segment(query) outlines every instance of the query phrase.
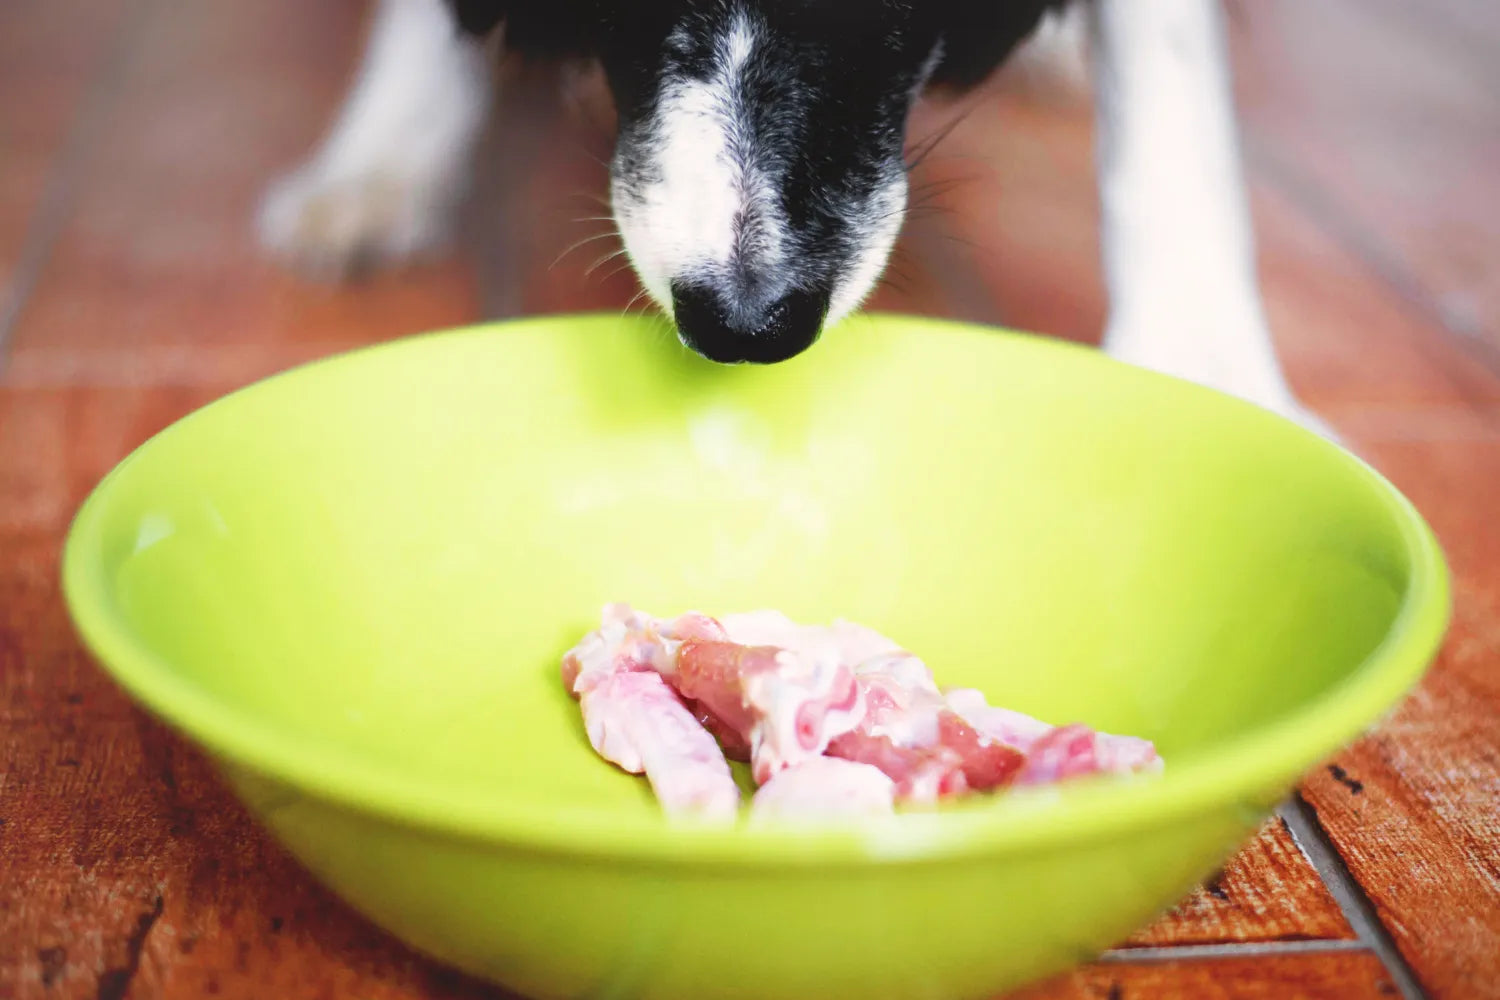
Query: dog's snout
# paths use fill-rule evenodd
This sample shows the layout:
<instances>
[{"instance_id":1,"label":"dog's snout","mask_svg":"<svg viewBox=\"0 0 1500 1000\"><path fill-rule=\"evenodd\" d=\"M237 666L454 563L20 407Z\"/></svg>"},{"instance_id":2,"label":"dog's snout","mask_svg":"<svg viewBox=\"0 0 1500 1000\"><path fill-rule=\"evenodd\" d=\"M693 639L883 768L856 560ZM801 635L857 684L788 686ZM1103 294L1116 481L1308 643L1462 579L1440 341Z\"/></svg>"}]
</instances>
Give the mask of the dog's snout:
<instances>
[{"instance_id":1,"label":"dog's snout","mask_svg":"<svg viewBox=\"0 0 1500 1000\"><path fill-rule=\"evenodd\" d=\"M771 364L789 359L803 352L817 340L827 313L829 299L826 294L797 290L761 304L732 300L711 286L694 283L674 283L672 290L673 312L681 337L687 346L709 360L721 363L745 363Z\"/></svg>"}]
</instances>

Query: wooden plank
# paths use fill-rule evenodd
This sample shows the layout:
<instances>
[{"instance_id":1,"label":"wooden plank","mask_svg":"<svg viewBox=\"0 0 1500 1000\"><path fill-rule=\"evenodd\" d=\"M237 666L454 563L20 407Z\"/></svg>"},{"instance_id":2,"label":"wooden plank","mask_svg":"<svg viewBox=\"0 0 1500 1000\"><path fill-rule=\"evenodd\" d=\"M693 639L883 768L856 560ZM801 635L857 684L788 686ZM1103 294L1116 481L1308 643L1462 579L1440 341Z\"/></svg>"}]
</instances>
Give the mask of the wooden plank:
<instances>
[{"instance_id":1,"label":"wooden plank","mask_svg":"<svg viewBox=\"0 0 1500 1000\"><path fill-rule=\"evenodd\" d=\"M1124 947L1195 945L1230 942L1351 939L1356 936L1316 872L1312 869L1279 819L1273 819L1261 830L1255 839L1217 874L1166 915L1125 942Z\"/></svg>"},{"instance_id":2,"label":"wooden plank","mask_svg":"<svg viewBox=\"0 0 1500 1000\"><path fill-rule=\"evenodd\" d=\"M353 914L300 871L247 817L194 752L132 709L92 674L70 670L65 653L30 659L39 669L60 668L75 683L41 692L58 720L51 732L21 729L21 745L3 747L15 765L5 808L13 823L27 823L27 835L0 847L6 871L25 873L0 887L0 936L23 947L0 963L0 993L8 997L110 997L341 998L457 1000L504 995L420 958Z\"/></svg>"},{"instance_id":3,"label":"wooden plank","mask_svg":"<svg viewBox=\"0 0 1500 1000\"><path fill-rule=\"evenodd\" d=\"M996 298L996 312L1013 325L1084 342L1096 342L1104 325L1105 305L1098 269L1098 223L1088 107L1069 104L1040 104L1024 96L1001 92L968 115L932 157L954 185L942 198L942 211L954 233L972 247L984 278ZM1294 386L1314 408L1336 422L1397 404L1500 403L1500 384L1483 362L1453 350L1429 319L1274 185L1272 178L1252 168L1250 178L1261 284L1277 347Z\"/></svg>"},{"instance_id":4,"label":"wooden plank","mask_svg":"<svg viewBox=\"0 0 1500 1000\"><path fill-rule=\"evenodd\" d=\"M267 172L306 149L342 82L327 45L349 54L356 22L350 7L213 4L160 24L105 142L111 177L94 173L8 376L13 389L0 393L0 706L4 760L17 762L0 789L0 869L25 875L0 884L0 940L25 943L18 960L0 956L0 994L183 996L481 996L487 991L413 958L323 894L259 834L191 752L135 712L89 665L73 641L55 594L55 549L72 506L105 468L153 429L241 380L311 355L469 314L475 290L459 271L398 276L352 292L311 292L260 262L241 225ZM1445 510L1439 525L1460 570L1460 622L1444 666L1404 712L1309 786L1307 795L1434 996L1470 996L1494 980L1492 829L1493 732L1483 728L1496 656L1496 548L1485 509L1469 499L1500 472L1488 455L1497 391L1482 367L1458 355L1362 263L1272 189L1257 204L1272 313L1296 378L1314 403L1330 404L1421 503ZM1077 120L1012 104L979 124L945 170L1000 159L1003 182L956 191L953 214L1001 249L986 271L997 307L1024 324L1089 339L1103 311L1089 272L1094 256L1085 128ZM1349 936L1304 865L1274 827L1228 869L1216 892L1201 893L1132 944L1178 944L1234 939ZM1325 967L1323 955L1097 967L1067 979L1069 996L1206 996L1385 995L1367 956L1337 955L1338 974L1278 969ZM229 151L250 162L241 167L188 149L158 177L160 151L174 138L150 127L164 107L190 138L215 139L191 96L252 108ZM572 287L566 274L535 290L531 304L567 304ZM160 241L131 246L138 232L192 211L208 221L172 224ZM281 82L267 83L255 69L274 57ZM284 30L310 16L324 28Z\"/></svg>"},{"instance_id":5,"label":"wooden plank","mask_svg":"<svg viewBox=\"0 0 1500 1000\"><path fill-rule=\"evenodd\" d=\"M267 997L469 998L501 995L415 957L355 915L304 875L252 822L197 753L140 712L98 671L76 643L57 590L58 540L76 505L104 471L138 441L217 393L213 390L0 390L0 674L0 759L6 762L0 801L0 992L4 997Z\"/></svg>"},{"instance_id":6,"label":"wooden plank","mask_svg":"<svg viewBox=\"0 0 1500 1000\"><path fill-rule=\"evenodd\" d=\"M55 182L67 137L79 116L124 19L126 4L121 0L10 0L0 7L0 145L5 159L0 174L0 309L4 309L4 288L10 283L27 233L34 230L48 182Z\"/></svg>"},{"instance_id":7,"label":"wooden plank","mask_svg":"<svg viewBox=\"0 0 1500 1000\"><path fill-rule=\"evenodd\" d=\"M1493 4L1410 4L1399 0L1260 1L1243 5L1234 38L1251 158L1275 161L1290 183L1326 205L1328 217L1348 243L1381 266L1457 330L1486 338L1500 348L1500 270L1493 252L1493 234L1500 229L1500 198L1496 198L1492 167L1500 155L1500 75L1490 40L1500 36L1500 9Z\"/></svg>"},{"instance_id":8,"label":"wooden plank","mask_svg":"<svg viewBox=\"0 0 1500 1000\"><path fill-rule=\"evenodd\" d=\"M1384 1000L1399 994L1377 957L1363 950L1292 955L1271 954L1147 963L1096 963L1049 982L1010 995L1003 1000L1156 1000L1173 997L1195 1000Z\"/></svg>"},{"instance_id":9,"label":"wooden plank","mask_svg":"<svg viewBox=\"0 0 1500 1000\"><path fill-rule=\"evenodd\" d=\"M926 158L931 193L919 195L971 257L992 297L992 321L1085 343L1097 343L1105 322L1105 302L1098 241L1098 210L1092 158L1092 119L1087 104L1041 99L1030 91L1013 87L958 106L933 108L919 138L951 125L951 130Z\"/></svg>"},{"instance_id":10,"label":"wooden plank","mask_svg":"<svg viewBox=\"0 0 1500 1000\"><path fill-rule=\"evenodd\" d=\"M1462 998L1492 995L1500 981L1500 760L1500 528L1494 516L1494 486L1500 482L1500 434L1465 439L1369 442L1363 450L1429 517L1446 548L1457 581L1455 621L1443 655L1421 687L1389 719L1305 785L1305 798L1432 998Z\"/></svg>"},{"instance_id":11,"label":"wooden plank","mask_svg":"<svg viewBox=\"0 0 1500 1000\"><path fill-rule=\"evenodd\" d=\"M1483 328L1493 327L1500 254L1478 237L1493 228L1496 184L1486 164L1496 140L1494 90L1463 82L1494 74L1460 46L1433 43L1438 14L1412 5L1276 2L1256 5L1236 48L1254 163L1260 163L1263 270L1272 310L1299 384L1314 405L1329 409L1357 447L1411 496L1437 527L1456 572L1456 620L1446 651L1426 682L1390 719L1306 783L1305 796L1406 960L1433 997L1487 996L1500 978L1500 876L1495 865L1497 783L1500 637L1493 626L1500 602L1500 541L1487 497L1500 477L1500 381L1477 354L1431 321L1434 311L1462 332L1451 311L1466 295ZM1393 114L1421 127L1424 142L1389 130Z\"/></svg>"},{"instance_id":12,"label":"wooden plank","mask_svg":"<svg viewBox=\"0 0 1500 1000\"><path fill-rule=\"evenodd\" d=\"M266 183L310 151L341 95L359 37L360 4L307 4L286 0L249 4L213 0L186 6L150 4L112 107L80 179L75 205L11 346L10 377L24 383L55 384L60 369L97 383L133 352L177 348L174 360L222 370L215 353L252 343L296 353L293 345L355 346L402 334L464 322L478 315L473 272L459 258L416 266L351 287L329 288L305 283L271 263L260 250L253 229L254 212Z\"/></svg>"},{"instance_id":13,"label":"wooden plank","mask_svg":"<svg viewBox=\"0 0 1500 1000\"><path fill-rule=\"evenodd\" d=\"M1456 412L1471 413L1500 403L1500 382L1483 360L1456 348L1454 340L1382 280L1381 276L1347 250L1317 222L1268 183L1256 181L1254 204L1260 253L1260 270L1269 320L1291 382L1308 403L1337 422L1362 411L1415 407L1454 407Z\"/></svg>"}]
</instances>

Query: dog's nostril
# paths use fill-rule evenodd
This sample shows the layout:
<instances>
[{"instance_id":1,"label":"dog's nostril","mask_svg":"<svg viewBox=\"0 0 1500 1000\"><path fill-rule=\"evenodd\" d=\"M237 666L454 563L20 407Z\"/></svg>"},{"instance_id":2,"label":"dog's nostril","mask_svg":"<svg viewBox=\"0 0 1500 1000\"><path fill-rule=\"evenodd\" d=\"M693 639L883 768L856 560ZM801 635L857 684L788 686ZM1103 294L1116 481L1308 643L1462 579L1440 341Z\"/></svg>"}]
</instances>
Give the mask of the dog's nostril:
<instances>
[{"instance_id":1,"label":"dog's nostril","mask_svg":"<svg viewBox=\"0 0 1500 1000\"><path fill-rule=\"evenodd\" d=\"M755 306L727 301L713 288L699 284L673 283L673 316L684 341L689 347L709 360L722 363L745 362L767 364L784 361L806 350L818 337L827 311L828 296L813 292L796 291L763 305Z\"/></svg>"}]
</instances>

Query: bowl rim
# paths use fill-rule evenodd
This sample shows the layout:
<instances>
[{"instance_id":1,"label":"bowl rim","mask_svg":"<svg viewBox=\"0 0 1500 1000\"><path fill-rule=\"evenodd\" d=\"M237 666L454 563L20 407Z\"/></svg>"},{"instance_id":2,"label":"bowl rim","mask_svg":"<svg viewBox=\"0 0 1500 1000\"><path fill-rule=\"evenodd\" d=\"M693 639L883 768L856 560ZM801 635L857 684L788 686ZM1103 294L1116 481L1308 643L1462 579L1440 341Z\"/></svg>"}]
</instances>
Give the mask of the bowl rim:
<instances>
[{"instance_id":1,"label":"bowl rim","mask_svg":"<svg viewBox=\"0 0 1500 1000\"><path fill-rule=\"evenodd\" d=\"M116 610L98 553L109 499L115 486L143 453L203 414L244 393L362 356L416 348L440 339L488 337L529 328L629 322L612 313L573 313L482 323L412 335L329 355L251 382L187 414L141 443L101 478L77 511L63 545L61 577L65 603L82 642L100 668L151 713L207 751L221 767L258 774L289 789L277 802L318 798L390 823L499 846L624 862L782 867L937 862L1018 849L1052 849L1071 842L1115 836L1226 807L1241 815L1247 829L1264 818L1298 778L1388 714L1421 679L1438 652L1451 617L1451 582L1439 540L1413 504L1372 466L1346 449L1251 403L1168 376L1124 365L1089 347L999 327L891 313L862 314L854 322L911 324L958 334L1027 341L1036 349L1092 355L1085 363L1120 366L1119 376L1179 383L1184 390L1218 397L1218 406L1238 406L1314 440L1328 459L1355 469L1397 529L1411 569L1401 603L1382 640L1346 678L1292 712L1211 747L1158 777L1078 783L1069 788L1016 791L977 806L880 818L854 826L734 828L627 819L610 810L513 803L484 792L474 778L444 783L392 770L327 741L277 727L185 680L136 636Z\"/></svg>"}]
</instances>

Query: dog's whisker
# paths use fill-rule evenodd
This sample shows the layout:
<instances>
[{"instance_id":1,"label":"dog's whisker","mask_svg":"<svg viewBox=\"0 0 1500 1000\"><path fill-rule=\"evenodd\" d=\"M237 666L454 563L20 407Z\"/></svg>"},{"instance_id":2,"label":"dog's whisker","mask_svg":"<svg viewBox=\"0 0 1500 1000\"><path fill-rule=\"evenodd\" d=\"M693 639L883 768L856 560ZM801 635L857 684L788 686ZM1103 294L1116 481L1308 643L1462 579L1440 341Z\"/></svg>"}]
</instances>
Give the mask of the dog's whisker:
<instances>
[{"instance_id":1,"label":"dog's whisker","mask_svg":"<svg viewBox=\"0 0 1500 1000\"><path fill-rule=\"evenodd\" d=\"M904 270L899 268L888 268L883 277L891 280L898 281L903 285L902 290L907 290L907 286L914 282L915 278Z\"/></svg>"},{"instance_id":2,"label":"dog's whisker","mask_svg":"<svg viewBox=\"0 0 1500 1000\"><path fill-rule=\"evenodd\" d=\"M926 162L932 164L963 164L973 167L979 172L992 172L993 164L983 156L977 155L972 150L960 149L948 149L939 153L935 153L928 158Z\"/></svg>"},{"instance_id":3,"label":"dog's whisker","mask_svg":"<svg viewBox=\"0 0 1500 1000\"><path fill-rule=\"evenodd\" d=\"M903 296L910 297L912 293L907 280L902 276L894 274L883 274L879 283L880 287L887 288Z\"/></svg>"},{"instance_id":4,"label":"dog's whisker","mask_svg":"<svg viewBox=\"0 0 1500 1000\"><path fill-rule=\"evenodd\" d=\"M936 234L940 239L957 244L971 250L977 251L981 249L980 245L972 239L966 236L947 230L942 230Z\"/></svg>"},{"instance_id":5,"label":"dog's whisker","mask_svg":"<svg viewBox=\"0 0 1500 1000\"><path fill-rule=\"evenodd\" d=\"M548 272L554 269L570 254L586 245L600 240L618 236L617 232L611 231L593 234L574 242L564 249L552 262L547 268Z\"/></svg>"},{"instance_id":6,"label":"dog's whisker","mask_svg":"<svg viewBox=\"0 0 1500 1000\"><path fill-rule=\"evenodd\" d=\"M909 186L909 197L918 200L926 198L939 197L952 191L966 184L973 183L976 178L962 177L937 177L928 179Z\"/></svg>"},{"instance_id":7,"label":"dog's whisker","mask_svg":"<svg viewBox=\"0 0 1500 1000\"><path fill-rule=\"evenodd\" d=\"M611 168L611 164L597 153L586 137L574 134L567 145L571 146L575 152L586 158L592 163L603 168L608 172ZM598 131L607 131L600 128L595 122L587 121L584 123Z\"/></svg>"},{"instance_id":8,"label":"dog's whisker","mask_svg":"<svg viewBox=\"0 0 1500 1000\"><path fill-rule=\"evenodd\" d=\"M598 207L607 212L612 211L612 206L608 197L593 190L574 190L563 197L570 199L576 199Z\"/></svg>"},{"instance_id":9,"label":"dog's whisker","mask_svg":"<svg viewBox=\"0 0 1500 1000\"><path fill-rule=\"evenodd\" d=\"M623 246L611 252L596 259L584 272L584 278L590 278L602 265L618 258L626 253L626 250Z\"/></svg>"},{"instance_id":10,"label":"dog's whisker","mask_svg":"<svg viewBox=\"0 0 1500 1000\"><path fill-rule=\"evenodd\" d=\"M936 189L919 192L916 197L910 200L908 207L914 208L919 207L929 207L935 205L945 205L946 200L953 191L958 189L959 184L941 189Z\"/></svg>"},{"instance_id":11,"label":"dog's whisker","mask_svg":"<svg viewBox=\"0 0 1500 1000\"><path fill-rule=\"evenodd\" d=\"M916 221L925 221L936 218L947 218L956 216L955 209L951 206L938 203L920 205L908 210L907 217Z\"/></svg>"},{"instance_id":12,"label":"dog's whisker","mask_svg":"<svg viewBox=\"0 0 1500 1000\"><path fill-rule=\"evenodd\" d=\"M974 113L993 88L983 87L970 94L968 99L964 102L966 106L948 122L937 129L926 138L915 144L916 153L907 161L906 168L908 172L917 168L945 138L949 136Z\"/></svg>"},{"instance_id":13,"label":"dog's whisker","mask_svg":"<svg viewBox=\"0 0 1500 1000\"><path fill-rule=\"evenodd\" d=\"M881 222L894 217L902 217L911 214L910 207L904 207L880 215L875 217L874 221Z\"/></svg>"},{"instance_id":14,"label":"dog's whisker","mask_svg":"<svg viewBox=\"0 0 1500 1000\"><path fill-rule=\"evenodd\" d=\"M628 259L608 270L608 271L597 278L598 283L603 284L608 282L623 272L631 270L631 263Z\"/></svg>"},{"instance_id":15,"label":"dog's whisker","mask_svg":"<svg viewBox=\"0 0 1500 1000\"><path fill-rule=\"evenodd\" d=\"M646 288L640 288L626 304L622 311L623 315L628 316L631 314L631 310L636 304L639 301L648 294Z\"/></svg>"},{"instance_id":16,"label":"dog's whisker","mask_svg":"<svg viewBox=\"0 0 1500 1000\"><path fill-rule=\"evenodd\" d=\"M582 246L618 238L611 216L630 234L630 253L603 255L584 270L589 280L633 266L643 287L624 308L631 315L643 301L682 323L686 338L718 357L779 361L807 348L826 316L855 309L877 280L930 293L952 251L921 233L927 256L885 250L905 222L963 206L947 194L964 181L948 163L992 160L998 150L969 134L970 115L993 104L1004 77L994 71L1038 29L1061 0L987 0L982 4L869 3L856 12L834 3L823 26L777 14L781 0L655 4L571 4L560 18L555 0L455 4L382 3L367 47L355 88L309 169L265 205L263 237L280 252L340 272L370 257L417 253L434 219L411 219L463 165L480 136L481 117L447 110L482 106L500 77L472 65L476 47L490 38L525 67L583 68L566 80L554 99L503 125L568 153L554 177L562 187L587 186L589 228L608 227L563 249L549 271ZM1253 315L1208 349L1182 342L1202 322L1172 299L1177 256L1193 250L1155 224L1159 199L1189 201L1202 217L1192 228L1230 249L1215 256L1211 286L1250 303L1258 298L1234 149L1234 95L1221 85L1222 38L1192 4L1116 4L1120 13L1094 19L1092 93L1098 142L1099 239L1106 258L1124 262L1103 291L1142 287L1170 313L1130 315L1141 326L1118 337L1139 363L1205 365L1204 375L1243 369L1243 386L1285 408L1286 388L1263 367L1277 357L1262 320ZM979 252L987 226L930 224L942 238ZM1160 58L1175 58L1183 73L1161 75L1152 70ZM919 79L935 103L917 106L912 84ZM992 168L982 175L986 193L996 186ZM340 225L319 224L336 207ZM760 336L774 320L777 337Z\"/></svg>"}]
</instances>

